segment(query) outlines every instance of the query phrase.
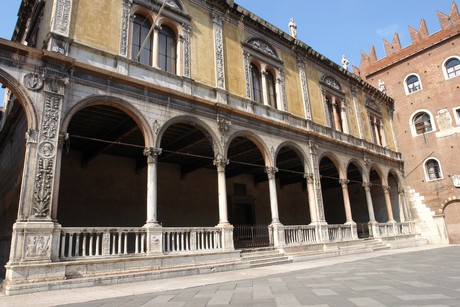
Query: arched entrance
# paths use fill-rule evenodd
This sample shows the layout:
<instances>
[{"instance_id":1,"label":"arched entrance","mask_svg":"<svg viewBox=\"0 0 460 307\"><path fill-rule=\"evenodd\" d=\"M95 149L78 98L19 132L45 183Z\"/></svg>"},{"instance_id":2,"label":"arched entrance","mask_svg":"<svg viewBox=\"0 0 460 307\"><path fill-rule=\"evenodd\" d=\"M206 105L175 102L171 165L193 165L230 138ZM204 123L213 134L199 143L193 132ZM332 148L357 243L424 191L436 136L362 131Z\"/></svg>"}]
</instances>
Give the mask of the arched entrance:
<instances>
[{"instance_id":1,"label":"arched entrance","mask_svg":"<svg viewBox=\"0 0 460 307\"><path fill-rule=\"evenodd\" d=\"M329 157L326 156L321 159L320 164L321 187L322 189L323 200L326 222L329 224L344 224L346 221L346 216L343 197L342 188L340 184L340 177L339 172L335 164Z\"/></svg>"},{"instance_id":2,"label":"arched entrance","mask_svg":"<svg viewBox=\"0 0 460 307\"><path fill-rule=\"evenodd\" d=\"M460 200L456 200L447 204L444 208L445 222L447 229L450 244L460 244Z\"/></svg>"},{"instance_id":3,"label":"arched entrance","mask_svg":"<svg viewBox=\"0 0 460 307\"><path fill-rule=\"evenodd\" d=\"M59 196L59 206L57 212L57 219L64 227L75 226L109 227L141 226L145 224L146 218L146 157L142 154L145 147L144 137L139 127L133 118L120 109L107 105L94 105L82 109L72 116L67 129L69 140L64 146L62 157Z\"/></svg>"},{"instance_id":4,"label":"arched entrance","mask_svg":"<svg viewBox=\"0 0 460 307\"><path fill-rule=\"evenodd\" d=\"M371 190L372 199L375 216L376 221L380 223L387 223L389 219L385 199L381 175L375 168L372 168L370 172L370 182L372 183Z\"/></svg>"},{"instance_id":5,"label":"arched entrance","mask_svg":"<svg viewBox=\"0 0 460 307\"><path fill-rule=\"evenodd\" d=\"M188 122L177 122L167 127L161 137L160 144L162 152L158 159L158 222L166 227L211 227L216 225L219 221L217 182L217 170L213 164L214 156L212 138L199 124Z\"/></svg>"},{"instance_id":6,"label":"arched entrance","mask_svg":"<svg viewBox=\"0 0 460 307\"><path fill-rule=\"evenodd\" d=\"M271 222L270 202L268 180L264 159L257 145L249 138L245 136L238 136L231 141L228 148L227 157L230 162L226 169L226 178L228 198L228 211L229 221L234 227L234 244L235 248L247 248L269 246L269 241L268 226Z\"/></svg>"},{"instance_id":7,"label":"arched entrance","mask_svg":"<svg viewBox=\"0 0 460 307\"><path fill-rule=\"evenodd\" d=\"M347 179L349 180L348 187L351 208L353 216L353 220L357 223L357 227L358 237L361 238L369 237L369 229L368 224L370 220L365 191L363 187L363 183L361 169L357 163L352 162L348 164L347 173Z\"/></svg>"},{"instance_id":8,"label":"arched entrance","mask_svg":"<svg viewBox=\"0 0 460 307\"><path fill-rule=\"evenodd\" d=\"M284 146L279 151L277 157L276 164L278 171L276 175L277 181L277 191L279 211L280 221L283 225L306 225L311 222L308 199L309 196L307 192L306 180L304 177L304 165L301 159L301 154L297 152L296 148L289 146Z\"/></svg>"},{"instance_id":9,"label":"arched entrance","mask_svg":"<svg viewBox=\"0 0 460 307\"><path fill-rule=\"evenodd\" d=\"M400 198L399 191L399 184L397 176L391 172L390 172L388 176L388 184L390 188L389 192L392 208L393 217L396 222L402 222L404 221L402 216L404 211L402 207L403 205Z\"/></svg>"},{"instance_id":10,"label":"arched entrance","mask_svg":"<svg viewBox=\"0 0 460 307\"><path fill-rule=\"evenodd\" d=\"M26 148L26 133L30 127L26 113L19 97L15 96L8 84L3 82L0 74L0 84L5 90L5 97L0 95L0 279L5 278L5 270L4 266L9 260L12 236L13 226L18 217L21 189L23 182L23 172L25 160ZM14 160L10 157L16 157Z\"/></svg>"}]
</instances>

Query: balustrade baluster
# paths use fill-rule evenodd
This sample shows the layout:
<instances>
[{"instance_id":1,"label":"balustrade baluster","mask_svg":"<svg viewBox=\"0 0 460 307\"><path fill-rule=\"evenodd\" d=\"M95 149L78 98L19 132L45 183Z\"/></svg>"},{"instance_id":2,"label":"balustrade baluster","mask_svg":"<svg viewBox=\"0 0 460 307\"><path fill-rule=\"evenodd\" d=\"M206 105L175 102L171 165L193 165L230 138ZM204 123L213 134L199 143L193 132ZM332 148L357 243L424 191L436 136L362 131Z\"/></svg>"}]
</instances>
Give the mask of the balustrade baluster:
<instances>
[{"instance_id":1,"label":"balustrade baluster","mask_svg":"<svg viewBox=\"0 0 460 307\"><path fill-rule=\"evenodd\" d=\"M61 238L61 258L64 258L65 256L66 239L66 234L64 233L62 233Z\"/></svg>"},{"instance_id":2,"label":"balustrade baluster","mask_svg":"<svg viewBox=\"0 0 460 307\"><path fill-rule=\"evenodd\" d=\"M80 256L80 235L81 235L80 233L76 233L75 248L75 255L76 257Z\"/></svg>"},{"instance_id":3,"label":"balustrade baluster","mask_svg":"<svg viewBox=\"0 0 460 307\"><path fill-rule=\"evenodd\" d=\"M117 234L118 238L118 243L117 254L120 255L122 251L122 232L118 232Z\"/></svg>"},{"instance_id":4,"label":"balustrade baluster","mask_svg":"<svg viewBox=\"0 0 460 307\"><path fill-rule=\"evenodd\" d=\"M95 233L97 234L92 235L95 236L96 240L95 255L97 256L101 255L100 250L100 244L101 236L104 234L99 234Z\"/></svg>"},{"instance_id":5,"label":"balustrade baluster","mask_svg":"<svg viewBox=\"0 0 460 307\"><path fill-rule=\"evenodd\" d=\"M82 252L82 256L87 256L87 250L86 246L87 238L87 234L85 233L81 234L83 235Z\"/></svg>"},{"instance_id":6,"label":"balustrade baluster","mask_svg":"<svg viewBox=\"0 0 460 307\"><path fill-rule=\"evenodd\" d=\"M141 236L141 250L143 254L145 251L145 234L144 232Z\"/></svg>"},{"instance_id":7,"label":"balustrade baluster","mask_svg":"<svg viewBox=\"0 0 460 307\"><path fill-rule=\"evenodd\" d=\"M128 254L128 233L124 233L123 236L124 234L124 254Z\"/></svg>"},{"instance_id":8,"label":"balustrade baluster","mask_svg":"<svg viewBox=\"0 0 460 307\"><path fill-rule=\"evenodd\" d=\"M73 235L75 234L71 233L69 235L69 239L67 247L67 253L68 257L72 257L72 251L73 239Z\"/></svg>"},{"instance_id":9,"label":"balustrade baluster","mask_svg":"<svg viewBox=\"0 0 460 307\"><path fill-rule=\"evenodd\" d=\"M139 252L139 235L137 232L135 235L135 253L138 254Z\"/></svg>"},{"instance_id":10,"label":"balustrade baluster","mask_svg":"<svg viewBox=\"0 0 460 307\"><path fill-rule=\"evenodd\" d=\"M112 234L111 232L110 235L112 238L112 244L111 255L115 255L116 253L116 233Z\"/></svg>"},{"instance_id":11,"label":"balustrade baluster","mask_svg":"<svg viewBox=\"0 0 460 307\"><path fill-rule=\"evenodd\" d=\"M182 251L186 250L185 245L185 234L187 233L183 232L180 232L181 248L180 250Z\"/></svg>"},{"instance_id":12,"label":"balustrade baluster","mask_svg":"<svg viewBox=\"0 0 460 307\"><path fill-rule=\"evenodd\" d=\"M89 256L93 256L94 255L93 252L93 238L94 234L90 233L88 235L90 239L89 242Z\"/></svg>"}]
</instances>

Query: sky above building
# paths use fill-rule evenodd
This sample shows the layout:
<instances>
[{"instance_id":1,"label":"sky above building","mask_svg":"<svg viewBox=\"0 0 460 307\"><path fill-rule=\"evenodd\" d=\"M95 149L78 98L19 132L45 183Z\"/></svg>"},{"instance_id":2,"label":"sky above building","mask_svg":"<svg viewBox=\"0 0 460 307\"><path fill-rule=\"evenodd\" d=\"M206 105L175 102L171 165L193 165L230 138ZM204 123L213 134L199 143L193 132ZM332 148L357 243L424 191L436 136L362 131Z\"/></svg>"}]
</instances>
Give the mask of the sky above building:
<instances>
[{"instance_id":1,"label":"sky above building","mask_svg":"<svg viewBox=\"0 0 460 307\"><path fill-rule=\"evenodd\" d=\"M345 54L349 61L351 71L351 65L359 66L361 58L361 51L369 53L371 46L375 46L378 59L383 58L385 54L383 44L383 38L391 42L395 33L398 33L403 48L411 44L408 26L418 29L422 18L425 19L430 34L440 31L440 26L437 16L436 10L448 15L454 1L450 0L327 0L316 1L312 0L235 0L238 4L282 30L289 32L288 25L290 19L294 18L297 25L297 38L336 63L341 64L342 55ZM0 38L11 39L16 22L20 0L1 0L2 16L0 20ZM0 97L4 96L0 90Z\"/></svg>"}]
</instances>

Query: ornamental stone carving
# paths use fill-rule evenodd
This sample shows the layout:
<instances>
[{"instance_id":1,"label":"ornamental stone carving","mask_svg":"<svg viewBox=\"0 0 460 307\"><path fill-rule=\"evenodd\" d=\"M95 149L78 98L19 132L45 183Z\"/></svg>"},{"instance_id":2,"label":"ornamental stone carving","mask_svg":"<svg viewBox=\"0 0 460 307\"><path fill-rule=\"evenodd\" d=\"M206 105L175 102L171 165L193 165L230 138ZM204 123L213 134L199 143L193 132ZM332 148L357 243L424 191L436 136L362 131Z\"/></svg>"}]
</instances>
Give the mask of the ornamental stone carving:
<instances>
[{"instance_id":1,"label":"ornamental stone carving","mask_svg":"<svg viewBox=\"0 0 460 307\"><path fill-rule=\"evenodd\" d=\"M25 258L31 260L38 260L42 258L46 259L50 257L51 253L51 235L28 235L26 241Z\"/></svg>"},{"instance_id":2,"label":"ornamental stone carving","mask_svg":"<svg viewBox=\"0 0 460 307\"><path fill-rule=\"evenodd\" d=\"M224 61L223 46L222 23L223 16L215 12L212 13L214 28L214 44L215 48L216 68L216 84L218 88L225 89L225 72Z\"/></svg>"},{"instance_id":3,"label":"ornamental stone carving","mask_svg":"<svg viewBox=\"0 0 460 307\"><path fill-rule=\"evenodd\" d=\"M33 198L34 202L33 210L34 212L34 216L38 218L43 218L47 216L49 212L52 194L52 188L54 168L54 159L38 158L37 169L35 179L34 194Z\"/></svg>"},{"instance_id":4,"label":"ornamental stone carving","mask_svg":"<svg viewBox=\"0 0 460 307\"><path fill-rule=\"evenodd\" d=\"M275 50L269 45L265 42L259 39L253 39L247 42L249 44L256 49L257 49L266 54L272 57L278 58L278 57Z\"/></svg>"},{"instance_id":5,"label":"ornamental stone carving","mask_svg":"<svg viewBox=\"0 0 460 307\"><path fill-rule=\"evenodd\" d=\"M331 77L328 76L323 79L323 80L326 84L333 88L337 90L341 90L341 86L340 85L336 80Z\"/></svg>"},{"instance_id":6,"label":"ornamental stone carving","mask_svg":"<svg viewBox=\"0 0 460 307\"><path fill-rule=\"evenodd\" d=\"M34 91L38 91L42 89L43 87L43 81L41 77L38 74L34 73L27 73L24 77L24 78L23 82L27 89Z\"/></svg>"},{"instance_id":7,"label":"ornamental stone carving","mask_svg":"<svg viewBox=\"0 0 460 307\"><path fill-rule=\"evenodd\" d=\"M123 0L122 7L122 20L121 24L120 43L120 55L126 57L128 54L128 36L130 17L130 8L132 1L133 0Z\"/></svg>"},{"instance_id":8,"label":"ornamental stone carving","mask_svg":"<svg viewBox=\"0 0 460 307\"><path fill-rule=\"evenodd\" d=\"M67 36L69 35L70 23L71 14L72 6L72 0L57 0L55 3L55 14L53 30L54 32L62 35Z\"/></svg>"},{"instance_id":9,"label":"ornamental stone carving","mask_svg":"<svg viewBox=\"0 0 460 307\"><path fill-rule=\"evenodd\" d=\"M305 62L299 56L298 61L298 65L301 82L302 88L302 94L304 103L305 113L306 118L310 120L312 119L311 112L310 102L308 88L307 78L305 68Z\"/></svg>"},{"instance_id":10,"label":"ornamental stone carving","mask_svg":"<svg viewBox=\"0 0 460 307\"><path fill-rule=\"evenodd\" d=\"M224 172L225 170L226 165L230 164L228 159L217 158L213 160L213 165L217 167L218 172Z\"/></svg>"},{"instance_id":11,"label":"ornamental stone carving","mask_svg":"<svg viewBox=\"0 0 460 307\"><path fill-rule=\"evenodd\" d=\"M244 65L246 84L246 96L249 98L251 98L251 94L250 69L250 55L248 52L244 52L243 56L244 60Z\"/></svg>"},{"instance_id":12,"label":"ornamental stone carving","mask_svg":"<svg viewBox=\"0 0 460 307\"><path fill-rule=\"evenodd\" d=\"M184 24L182 24L184 31L183 37L184 43L184 77L190 78L190 68L191 62L190 41L190 25Z\"/></svg>"}]
</instances>

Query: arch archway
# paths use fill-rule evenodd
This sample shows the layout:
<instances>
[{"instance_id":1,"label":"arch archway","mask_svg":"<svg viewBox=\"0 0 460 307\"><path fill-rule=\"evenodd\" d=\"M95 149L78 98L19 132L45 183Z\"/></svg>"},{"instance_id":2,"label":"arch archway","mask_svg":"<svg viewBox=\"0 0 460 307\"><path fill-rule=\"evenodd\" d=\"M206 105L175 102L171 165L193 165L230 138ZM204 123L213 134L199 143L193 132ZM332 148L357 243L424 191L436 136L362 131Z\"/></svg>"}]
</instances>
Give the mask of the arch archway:
<instances>
[{"instance_id":1,"label":"arch archway","mask_svg":"<svg viewBox=\"0 0 460 307\"><path fill-rule=\"evenodd\" d=\"M57 210L57 219L64 226L119 226L142 226L146 220L146 159L143 153L145 146L146 138L142 132L146 130L137 124L142 120L126 113L126 107L120 108L117 103L87 101L71 110L71 114L66 117L63 127L69 135L69 142L64 149L62 156L59 195L59 206Z\"/></svg>"},{"instance_id":2,"label":"arch archway","mask_svg":"<svg viewBox=\"0 0 460 307\"><path fill-rule=\"evenodd\" d=\"M388 212L386 206L385 197L383 187L384 187L383 180L383 175L381 171L378 167L374 166L370 169L369 178L369 182L372 183L371 190L372 199L375 216L376 221L380 223L385 223L389 221Z\"/></svg>"},{"instance_id":3,"label":"arch archway","mask_svg":"<svg viewBox=\"0 0 460 307\"><path fill-rule=\"evenodd\" d=\"M451 244L460 244L460 199L455 197L451 199L443 204L442 208L444 215L450 245Z\"/></svg>"},{"instance_id":4,"label":"arch archway","mask_svg":"<svg viewBox=\"0 0 460 307\"><path fill-rule=\"evenodd\" d=\"M219 221L219 214L217 174L216 168L213 163L215 155L213 148L214 139L208 127L202 123L187 117L178 117L167 122L162 129L158 141L158 146L163 150L158 159L158 220L163 226L172 227L208 227L215 226Z\"/></svg>"},{"instance_id":5,"label":"arch archway","mask_svg":"<svg viewBox=\"0 0 460 307\"><path fill-rule=\"evenodd\" d=\"M400 184L398 176L393 172L389 172L387 181L390 188L389 192L392 208L393 217L396 222L400 222L404 221L404 211L402 206L404 205L403 201L401 199L399 192L400 188Z\"/></svg>"},{"instance_id":6,"label":"arch archway","mask_svg":"<svg viewBox=\"0 0 460 307\"><path fill-rule=\"evenodd\" d=\"M351 160L347 167L347 179L349 180L348 187L350 201L353 219L357 224L358 237L368 237L369 233L368 224L370 220L365 191L363 187L363 172L362 167L357 161Z\"/></svg>"},{"instance_id":7,"label":"arch archway","mask_svg":"<svg viewBox=\"0 0 460 307\"><path fill-rule=\"evenodd\" d=\"M280 222L285 225L308 225L311 221L309 208L308 197L313 197L307 193L306 179L303 177L306 172L304 168L304 157L299 149L295 145L287 144L283 144L279 149L276 156L276 166L278 170L277 175L277 192L280 218Z\"/></svg>"},{"instance_id":8,"label":"arch archway","mask_svg":"<svg viewBox=\"0 0 460 307\"><path fill-rule=\"evenodd\" d=\"M339 180L344 177L340 175L341 173L340 165L337 159L332 155L326 155L321 158L319 167L321 179L321 185L325 215L326 220L328 224L344 224L346 221L346 217L342 189Z\"/></svg>"}]
</instances>

